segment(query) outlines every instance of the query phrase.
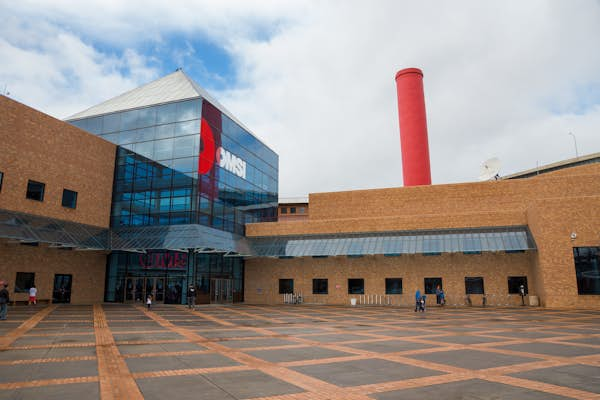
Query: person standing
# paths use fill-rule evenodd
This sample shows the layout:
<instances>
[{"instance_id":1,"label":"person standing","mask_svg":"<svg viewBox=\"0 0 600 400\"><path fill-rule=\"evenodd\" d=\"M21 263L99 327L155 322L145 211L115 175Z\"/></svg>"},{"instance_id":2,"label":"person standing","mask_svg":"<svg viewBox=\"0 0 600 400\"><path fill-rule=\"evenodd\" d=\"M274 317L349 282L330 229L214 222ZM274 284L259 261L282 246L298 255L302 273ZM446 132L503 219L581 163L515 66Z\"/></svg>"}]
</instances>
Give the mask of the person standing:
<instances>
[{"instance_id":1,"label":"person standing","mask_svg":"<svg viewBox=\"0 0 600 400\"><path fill-rule=\"evenodd\" d=\"M195 288L193 284L190 284L189 287L187 294L187 300L188 308L195 309L196 292Z\"/></svg>"},{"instance_id":2,"label":"person standing","mask_svg":"<svg viewBox=\"0 0 600 400\"><path fill-rule=\"evenodd\" d=\"M33 305L37 304L36 298L37 294L37 289L34 284L29 290L29 298L28 305L35 304Z\"/></svg>"},{"instance_id":3,"label":"person standing","mask_svg":"<svg viewBox=\"0 0 600 400\"><path fill-rule=\"evenodd\" d=\"M420 289L417 288L415 294L415 312L419 311L419 310L421 307L421 294Z\"/></svg>"},{"instance_id":4,"label":"person standing","mask_svg":"<svg viewBox=\"0 0 600 400\"><path fill-rule=\"evenodd\" d=\"M2 289L0 289L0 320L6 320L7 318L7 308L10 298L9 299L8 284L4 281Z\"/></svg>"},{"instance_id":5,"label":"person standing","mask_svg":"<svg viewBox=\"0 0 600 400\"><path fill-rule=\"evenodd\" d=\"M440 285L437 285L436 288L436 304L439 305L441 304L441 295L442 291Z\"/></svg>"},{"instance_id":6,"label":"person standing","mask_svg":"<svg viewBox=\"0 0 600 400\"><path fill-rule=\"evenodd\" d=\"M152 301L152 295L150 294L148 294L146 301L148 311L149 310L151 309Z\"/></svg>"}]
</instances>

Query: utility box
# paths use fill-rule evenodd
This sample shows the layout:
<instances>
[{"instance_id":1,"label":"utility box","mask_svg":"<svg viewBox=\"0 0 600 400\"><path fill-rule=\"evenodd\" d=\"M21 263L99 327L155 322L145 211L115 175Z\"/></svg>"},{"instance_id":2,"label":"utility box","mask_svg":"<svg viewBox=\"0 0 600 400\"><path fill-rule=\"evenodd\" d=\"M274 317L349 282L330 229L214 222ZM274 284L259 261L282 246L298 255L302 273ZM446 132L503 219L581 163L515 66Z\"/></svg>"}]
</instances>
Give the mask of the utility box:
<instances>
[{"instance_id":1,"label":"utility box","mask_svg":"<svg viewBox=\"0 0 600 400\"><path fill-rule=\"evenodd\" d=\"M529 296L529 305L532 306L539 306L539 300L538 296Z\"/></svg>"}]
</instances>

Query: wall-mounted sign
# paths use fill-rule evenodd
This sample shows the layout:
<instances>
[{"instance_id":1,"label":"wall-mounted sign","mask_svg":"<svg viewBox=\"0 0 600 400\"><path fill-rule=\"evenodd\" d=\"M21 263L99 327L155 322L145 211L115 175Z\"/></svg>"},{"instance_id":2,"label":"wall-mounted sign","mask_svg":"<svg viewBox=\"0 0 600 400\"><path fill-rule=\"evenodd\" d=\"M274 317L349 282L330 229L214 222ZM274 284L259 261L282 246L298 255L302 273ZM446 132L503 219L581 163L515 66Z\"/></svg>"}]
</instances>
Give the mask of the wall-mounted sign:
<instances>
[{"instance_id":1,"label":"wall-mounted sign","mask_svg":"<svg viewBox=\"0 0 600 400\"><path fill-rule=\"evenodd\" d=\"M157 253L139 254L139 264L144 269L186 269L188 262L188 254L179 252L161 252Z\"/></svg>"},{"instance_id":2,"label":"wall-mounted sign","mask_svg":"<svg viewBox=\"0 0 600 400\"><path fill-rule=\"evenodd\" d=\"M246 161L229 151L220 146L220 137L216 139L213 131L206 119L202 117L201 124L201 136L202 146L199 158L199 173L202 175L208 174L216 163L222 168L246 180Z\"/></svg>"}]
</instances>

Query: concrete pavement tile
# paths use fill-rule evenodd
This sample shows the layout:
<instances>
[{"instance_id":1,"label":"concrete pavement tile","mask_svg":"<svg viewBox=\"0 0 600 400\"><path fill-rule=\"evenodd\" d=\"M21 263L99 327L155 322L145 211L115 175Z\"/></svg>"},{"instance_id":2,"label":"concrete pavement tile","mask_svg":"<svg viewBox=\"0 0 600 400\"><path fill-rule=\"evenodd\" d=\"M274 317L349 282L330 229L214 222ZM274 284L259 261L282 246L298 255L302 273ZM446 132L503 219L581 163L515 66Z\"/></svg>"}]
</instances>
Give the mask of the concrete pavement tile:
<instances>
[{"instance_id":1,"label":"concrete pavement tile","mask_svg":"<svg viewBox=\"0 0 600 400\"><path fill-rule=\"evenodd\" d=\"M131 372L142 372L168 370L188 369L197 368L211 368L229 366L235 366L240 364L226 357L219 354L194 354L192 355L161 357L127 358L126 362Z\"/></svg>"},{"instance_id":2,"label":"concrete pavement tile","mask_svg":"<svg viewBox=\"0 0 600 400\"><path fill-rule=\"evenodd\" d=\"M451 351L446 351L422 354L409 355L406 357L432 362L458 367L476 370L484 369L527 362L538 361L538 359L532 358L515 356L503 354L474 350L455 350Z\"/></svg>"},{"instance_id":3,"label":"concrete pavement tile","mask_svg":"<svg viewBox=\"0 0 600 400\"><path fill-rule=\"evenodd\" d=\"M355 361L312 365L310 365L290 368L296 371L342 387L361 385L423 377L433 376L443 374L441 372L385 360L373 359Z\"/></svg>"},{"instance_id":4,"label":"concrete pavement tile","mask_svg":"<svg viewBox=\"0 0 600 400\"><path fill-rule=\"evenodd\" d=\"M532 380L563 386L595 393L600 393L600 367L575 365L564 366L540 369L509 375L515 377Z\"/></svg>"},{"instance_id":5,"label":"concrete pavement tile","mask_svg":"<svg viewBox=\"0 0 600 400\"><path fill-rule=\"evenodd\" d=\"M91 382L89 383L81 383L36 387L7 390L0 390L0 400L84 400L93 400L100 399L99 386L98 382Z\"/></svg>"},{"instance_id":6,"label":"concrete pavement tile","mask_svg":"<svg viewBox=\"0 0 600 400\"><path fill-rule=\"evenodd\" d=\"M98 376L97 363L94 359L93 361L73 361L63 362L58 365L54 363L24 364L14 365L0 365L0 382L4 383L11 382L20 382L33 380L52 379L92 376Z\"/></svg>"},{"instance_id":7,"label":"concrete pavement tile","mask_svg":"<svg viewBox=\"0 0 600 400\"><path fill-rule=\"evenodd\" d=\"M393 391L375 394L370 396L379 400L395 400L399 399L406 400L440 399L449 400L475 399L502 400L559 400L568 398L542 392L491 382L476 379L454 382L411 389Z\"/></svg>"},{"instance_id":8,"label":"concrete pavement tile","mask_svg":"<svg viewBox=\"0 0 600 400\"><path fill-rule=\"evenodd\" d=\"M281 349L252 351L246 352L255 357L271 362L275 363L318 359L340 357L351 356L354 354L316 347L300 347L302 348Z\"/></svg>"}]
</instances>

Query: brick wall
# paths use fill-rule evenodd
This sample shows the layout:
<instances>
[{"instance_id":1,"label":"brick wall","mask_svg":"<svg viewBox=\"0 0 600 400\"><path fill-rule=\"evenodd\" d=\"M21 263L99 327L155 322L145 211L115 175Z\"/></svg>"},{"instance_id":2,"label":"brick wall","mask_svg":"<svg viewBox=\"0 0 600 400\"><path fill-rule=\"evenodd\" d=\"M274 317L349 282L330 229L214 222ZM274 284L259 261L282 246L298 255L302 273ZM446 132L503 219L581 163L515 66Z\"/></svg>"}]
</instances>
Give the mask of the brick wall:
<instances>
[{"instance_id":1,"label":"brick wall","mask_svg":"<svg viewBox=\"0 0 600 400\"><path fill-rule=\"evenodd\" d=\"M465 277L484 277L484 289L490 305L520 304L520 296L508 294L508 276L528 276L528 283L530 294L534 294L535 280L531 273L534 257L534 253L487 253L476 255L461 254L443 254L439 256L403 255L398 257L368 256L357 258L337 257L321 258L269 259L251 259L246 261L245 302L273 304L282 303L283 297L278 292L279 279L294 279L294 291L303 294L305 302L332 304L349 304L350 298L359 296L348 294L348 278L364 278L366 295L385 295L385 278L402 278L403 294L390 296L395 304L414 305L414 295L417 288L424 292L424 277L441 277L449 306L455 304L463 305L465 301ZM312 282L313 278L328 278L328 295L312 295ZM481 296L471 295L474 304L481 304ZM428 295L427 304L435 304L435 296Z\"/></svg>"},{"instance_id":2,"label":"brick wall","mask_svg":"<svg viewBox=\"0 0 600 400\"><path fill-rule=\"evenodd\" d=\"M491 282L491 287L505 285L506 272L514 267L521 271L527 270L530 293L539 296L542 305L550 307L600 307L600 295L578 295L572 247L600 246L600 168L598 164L574 167L526 179L458 184L311 194L310 199L311 212L308 220L303 221L251 224L246 227L247 236L260 236L459 228L528 225L536 242L538 250L530 253L525 263L516 261L515 255L495 254L477 257L452 254L439 257L403 256L400 263L406 266L406 271L424 271L427 275L446 271L447 289L457 293L464 290L464 277L488 271L493 274L486 279L486 293L489 293L487 280ZM289 274L295 273L307 281L323 270L341 282L357 272L352 269L358 264L368 269L357 271L364 275L371 273L374 282L387 272L392 261L383 257L366 257L358 259L337 257L325 259L270 260L258 259L248 260L246 264L246 300L253 302L278 302L278 297L271 294L282 272ZM327 296L326 302L347 303L348 296L337 292ZM474 260L481 260L485 270L479 270ZM571 232L578 234L576 240L571 239Z\"/></svg>"},{"instance_id":3,"label":"brick wall","mask_svg":"<svg viewBox=\"0 0 600 400\"><path fill-rule=\"evenodd\" d=\"M2 151L0 151L0 171L5 172L0 197L0 208L104 227L109 224L116 146L102 139L1 95L0 98L0 140ZM27 181L32 180L45 183L44 202L26 199ZM63 188L78 192L76 209L65 208L61 205Z\"/></svg>"},{"instance_id":4,"label":"brick wall","mask_svg":"<svg viewBox=\"0 0 600 400\"><path fill-rule=\"evenodd\" d=\"M71 304L89 304L103 301L106 263L106 253L90 251L73 251L59 250L42 245L38 247L24 246L17 243L0 242L0 280L8 281L11 300L24 301L28 300L28 293L14 293L16 276L17 272L35 272L35 283L38 290L38 299L52 299L53 284L55 274L73 274L72 281Z\"/></svg>"}]
</instances>

